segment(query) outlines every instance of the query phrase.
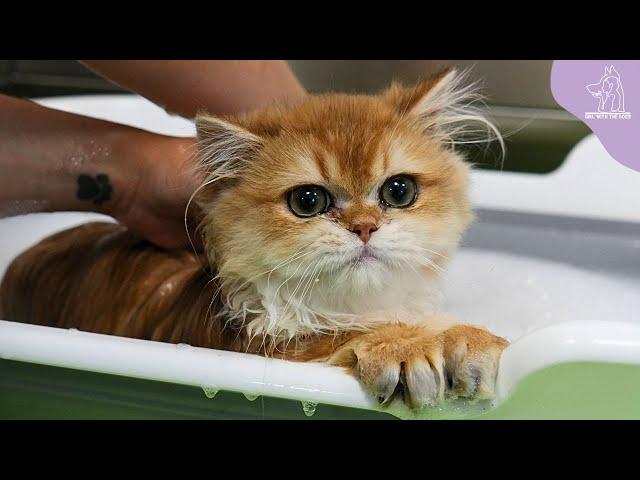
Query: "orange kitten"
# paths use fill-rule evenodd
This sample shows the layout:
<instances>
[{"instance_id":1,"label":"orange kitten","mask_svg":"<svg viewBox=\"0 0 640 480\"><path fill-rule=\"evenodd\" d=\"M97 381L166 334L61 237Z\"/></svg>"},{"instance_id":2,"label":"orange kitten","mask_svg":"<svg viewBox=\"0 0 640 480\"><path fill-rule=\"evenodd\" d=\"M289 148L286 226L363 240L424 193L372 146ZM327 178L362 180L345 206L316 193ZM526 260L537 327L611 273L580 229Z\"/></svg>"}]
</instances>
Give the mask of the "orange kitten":
<instances>
[{"instance_id":1,"label":"orange kitten","mask_svg":"<svg viewBox=\"0 0 640 480\"><path fill-rule=\"evenodd\" d=\"M465 326L441 312L438 279L472 217L467 197L467 166L453 146L467 121L490 124L465 104L471 94L452 71L446 71L410 89L395 85L380 95L315 95L292 107L274 107L231 119L200 115L197 120L199 147L198 164L208 179L193 196L205 215L201 227L207 257L213 273L203 272L189 252L168 252L157 249L116 225L91 224L57 234L21 255L11 266L2 284L0 308L6 317L14 320L278 356L295 360L325 361L349 368L381 403L386 403L399 391L410 406L419 407L441 401L445 395L486 398L493 394L499 358L507 342L479 327Z\"/></svg>"}]
</instances>

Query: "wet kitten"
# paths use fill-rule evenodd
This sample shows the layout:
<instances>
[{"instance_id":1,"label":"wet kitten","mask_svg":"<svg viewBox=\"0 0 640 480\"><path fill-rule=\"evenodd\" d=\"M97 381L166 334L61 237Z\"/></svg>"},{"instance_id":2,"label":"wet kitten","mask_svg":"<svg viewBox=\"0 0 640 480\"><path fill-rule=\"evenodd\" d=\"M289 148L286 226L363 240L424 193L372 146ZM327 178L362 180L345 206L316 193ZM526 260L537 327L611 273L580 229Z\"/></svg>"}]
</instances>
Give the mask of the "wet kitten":
<instances>
[{"instance_id":1,"label":"wet kitten","mask_svg":"<svg viewBox=\"0 0 640 480\"><path fill-rule=\"evenodd\" d=\"M0 290L0 311L4 317L18 321L276 356L293 360L324 361L348 368L381 403L387 403L399 391L411 407L439 403L446 395L485 398L492 396L500 354L508 342L480 327L467 326L439 311L438 278L472 217L467 198L467 166L453 147L466 121L488 122L465 105L471 90L462 86L454 71L445 71L411 89L395 85L379 95L316 95L291 108L275 107L232 119L201 115L197 120L199 147L198 164L208 179L193 196L205 215L201 228L210 271L205 271L191 252L159 250L116 224L92 223L58 233L20 255L9 268Z\"/></svg>"}]
</instances>

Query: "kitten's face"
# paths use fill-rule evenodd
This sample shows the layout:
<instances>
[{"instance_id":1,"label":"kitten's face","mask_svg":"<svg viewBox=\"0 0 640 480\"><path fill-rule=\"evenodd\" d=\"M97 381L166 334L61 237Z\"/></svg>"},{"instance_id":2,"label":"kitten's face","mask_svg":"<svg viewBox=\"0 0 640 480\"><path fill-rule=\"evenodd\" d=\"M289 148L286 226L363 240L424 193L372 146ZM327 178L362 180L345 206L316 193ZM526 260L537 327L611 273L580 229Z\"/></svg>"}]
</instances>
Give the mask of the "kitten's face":
<instances>
[{"instance_id":1,"label":"kitten's face","mask_svg":"<svg viewBox=\"0 0 640 480\"><path fill-rule=\"evenodd\" d=\"M391 283L437 273L453 250L471 217L466 194L466 167L462 160L425 126L427 120L414 111L435 87L431 85L426 91L393 89L378 97L333 95L313 97L290 109L263 111L234 121L235 127L211 118L199 120L199 134L205 145L200 155L220 155L209 167L221 181L213 183L200 202L207 214L203 226L208 252L220 270L221 276L237 280L271 282L275 288L284 283L289 295L305 297L314 290L347 292L351 295L380 291ZM215 139L207 153L206 138ZM313 287L322 280L323 289Z\"/></svg>"}]
</instances>

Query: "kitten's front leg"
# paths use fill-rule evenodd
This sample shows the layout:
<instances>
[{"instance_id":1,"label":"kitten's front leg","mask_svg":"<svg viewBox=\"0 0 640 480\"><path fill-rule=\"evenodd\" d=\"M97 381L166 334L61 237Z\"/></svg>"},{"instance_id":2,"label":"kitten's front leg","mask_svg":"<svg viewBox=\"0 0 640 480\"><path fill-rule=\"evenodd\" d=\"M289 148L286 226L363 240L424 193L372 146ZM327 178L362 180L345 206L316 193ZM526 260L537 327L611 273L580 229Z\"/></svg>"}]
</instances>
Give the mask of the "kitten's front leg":
<instances>
[{"instance_id":1,"label":"kitten's front leg","mask_svg":"<svg viewBox=\"0 0 640 480\"><path fill-rule=\"evenodd\" d=\"M438 332L419 326L411 326L403 324L388 324L354 338L340 346L330 358L330 363L349 368L381 404L388 403L397 391L401 391L405 402L413 409L440 403L446 396L487 399L493 396L501 352L508 345L507 341L482 328L464 325L456 325Z\"/></svg>"}]
</instances>

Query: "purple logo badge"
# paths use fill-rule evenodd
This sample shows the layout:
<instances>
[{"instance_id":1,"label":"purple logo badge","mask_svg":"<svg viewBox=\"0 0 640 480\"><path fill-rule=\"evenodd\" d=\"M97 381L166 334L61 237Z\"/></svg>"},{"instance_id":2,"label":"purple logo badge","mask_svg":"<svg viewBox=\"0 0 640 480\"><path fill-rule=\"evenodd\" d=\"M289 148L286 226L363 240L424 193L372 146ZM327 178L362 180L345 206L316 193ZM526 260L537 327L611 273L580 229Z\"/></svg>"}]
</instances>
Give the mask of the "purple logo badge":
<instances>
[{"instance_id":1,"label":"purple logo badge","mask_svg":"<svg viewBox=\"0 0 640 480\"><path fill-rule=\"evenodd\" d=\"M551 74L551 90L556 101L564 108L588 125L612 157L625 166L640 172L640 153L633 145L640 133L639 113L633 116L632 112L640 108L640 61L589 61L554 61Z\"/></svg>"},{"instance_id":2,"label":"purple logo badge","mask_svg":"<svg viewBox=\"0 0 640 480\"><path fill-rule=\"evenodd\" d=\"M598 83L590 84L585 86L591 95L599 100L597 112L589 112L585 113L585 119L598 118L631 119L631 113L625 111L624 92L622 85L622 80L620 74L612 64L609 68L605 67L604 72Z\"/></svg>"}]
</instances>

